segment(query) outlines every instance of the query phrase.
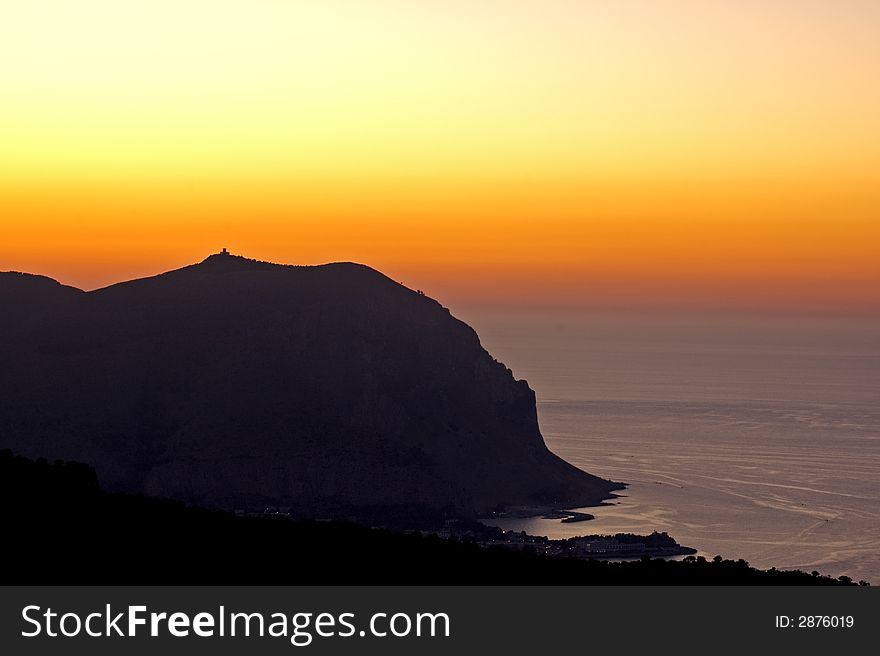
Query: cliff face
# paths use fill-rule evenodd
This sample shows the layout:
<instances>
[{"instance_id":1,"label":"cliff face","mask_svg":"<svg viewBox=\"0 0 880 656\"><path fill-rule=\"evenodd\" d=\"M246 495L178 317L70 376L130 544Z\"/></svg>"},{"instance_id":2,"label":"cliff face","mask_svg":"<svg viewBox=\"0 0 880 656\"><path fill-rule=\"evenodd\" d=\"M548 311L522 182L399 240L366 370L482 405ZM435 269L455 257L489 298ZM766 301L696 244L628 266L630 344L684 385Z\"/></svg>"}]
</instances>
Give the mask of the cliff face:
<instances>
[{"instance_id":1,"label":"cliff face","mask_svg":"<svg viewBox=\"0 0 880 656\"><path fill-rule=\"evenodd\" d=\"M437 303L364 266L344 263L312 267L288 267L219 255L183 269L86 293L34 276L0 273L0 301L8 318L0 332L0 445L27 455L91 462L105 487L182 499L210 506L231 508L281 504L311 515L352 514L367 506L452 506L467 513L510 504L539 503L582 505L597 502L617 486L574 468L548 451L538 429L533 391L483 349L475 332Z\"/></svg>"}]
</instances>

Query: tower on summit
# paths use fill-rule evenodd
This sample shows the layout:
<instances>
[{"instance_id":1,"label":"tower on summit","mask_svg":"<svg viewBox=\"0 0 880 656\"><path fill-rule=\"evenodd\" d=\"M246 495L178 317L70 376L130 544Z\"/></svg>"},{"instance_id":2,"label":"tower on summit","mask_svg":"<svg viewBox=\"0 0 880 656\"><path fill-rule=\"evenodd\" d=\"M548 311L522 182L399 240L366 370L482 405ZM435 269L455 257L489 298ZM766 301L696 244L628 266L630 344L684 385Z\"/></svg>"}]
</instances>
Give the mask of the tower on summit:
<instances>
[{"instance_id":1,"label":"tower on summit","mask_svg":"<svg viewBox=\"0 0 880 656\"><path fill-rule=\"evenodd\" d=\"M231 255L230 254L226 247L222 248L222 249L219 254L225 256Z\"/></svg>"}]
</instances>

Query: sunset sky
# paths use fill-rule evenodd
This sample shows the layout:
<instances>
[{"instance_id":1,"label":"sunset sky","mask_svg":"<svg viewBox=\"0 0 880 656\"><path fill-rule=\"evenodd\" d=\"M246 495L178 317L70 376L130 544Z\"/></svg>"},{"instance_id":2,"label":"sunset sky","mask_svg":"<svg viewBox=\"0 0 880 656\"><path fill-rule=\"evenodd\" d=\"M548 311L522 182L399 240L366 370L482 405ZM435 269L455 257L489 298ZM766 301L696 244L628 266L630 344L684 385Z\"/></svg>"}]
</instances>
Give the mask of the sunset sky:
<instances>
[{"instance_id":1,"label":"sunset sky","mask_svg":"<svg viewBox=\"0 0 880 656\"><path fill-rule=\"evenodd\" d=\"M880 5L876 0L622 0L618 2L571 0L30 0L0 4L0 269L39 272L86 289L191 263L224 246L250 257L289 263L363 261L444 301L615 306L720 307L869 312L880 310Z\"/></svg>"}]
</instances>

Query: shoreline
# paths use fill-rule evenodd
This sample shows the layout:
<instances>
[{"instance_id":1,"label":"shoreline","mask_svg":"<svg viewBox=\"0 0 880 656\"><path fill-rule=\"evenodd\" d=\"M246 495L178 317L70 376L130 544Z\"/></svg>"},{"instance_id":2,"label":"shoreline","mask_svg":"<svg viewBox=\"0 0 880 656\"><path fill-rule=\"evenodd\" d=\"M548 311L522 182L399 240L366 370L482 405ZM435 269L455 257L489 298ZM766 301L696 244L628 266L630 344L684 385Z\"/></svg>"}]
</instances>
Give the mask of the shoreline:
<instances>
[{"instance_id":1,"label":"shoreline","mask_svg":"<svg viewBox=\"0 0 880 656\"><path fill-rule=\"evenodd\" d=\"M500 511L480 515L476 518L481 522L486 519L525 519L538 518L552 520L559 520L564 523L572 523L593 520L595 516L589 513L562 508L555 506L513 506ZM604 501L587 507L606 505Z\"/></svg>"},{"instance_id":2,"label":"shoreline","mask_svg":"<svg viewBox=\"0 0 880 656\"><path fill-rule=\"evenodd\" d=\"M633 560L645 557L669 558L693 556L699 553L698 549L682 545L665 532L653 531L649 536L632 533L595 534L556 538L528 533L524 530L507 529L488 523L494 520L519 520L531 519L558 520L562 525L587 522L595 519L595 515L587 512L554 506L512 506L499 511L477 517L477 521L488 529L483 536L478 532L458 538L472 539L483 547L526 549L548 555L580 558ZM581 506L580 508L614 505L604 500L591 506ZM449 538L455 538L455 531L449 531Z\"/></svg>"}]
</instances>

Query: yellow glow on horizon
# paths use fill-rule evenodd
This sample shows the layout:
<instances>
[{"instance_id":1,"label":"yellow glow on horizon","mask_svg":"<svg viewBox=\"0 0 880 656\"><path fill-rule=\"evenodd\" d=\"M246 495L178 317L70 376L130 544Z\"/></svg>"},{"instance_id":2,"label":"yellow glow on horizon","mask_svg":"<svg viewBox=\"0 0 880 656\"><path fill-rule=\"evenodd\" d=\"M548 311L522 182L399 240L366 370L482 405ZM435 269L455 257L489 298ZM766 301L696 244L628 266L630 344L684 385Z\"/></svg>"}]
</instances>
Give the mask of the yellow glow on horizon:
<instances>
[{"instance_id":1,"label":"yellow glow on horizon","mask_svg":"<svg viewBox=\"0 0 880 656\"><path fill-rule=\"evenodd\" d=\"M763 3L683 0L610 3L569 0L528 1L278 0L34 0L0 6L0 269L34 269L87 288L185 263L223 245L247 255L281 261L359 260L452 298L577 302L616 296L627 303L746 304L758 296L765 306L880 308L880 4L864 1Z\"/></svg>"}]
</instances>

